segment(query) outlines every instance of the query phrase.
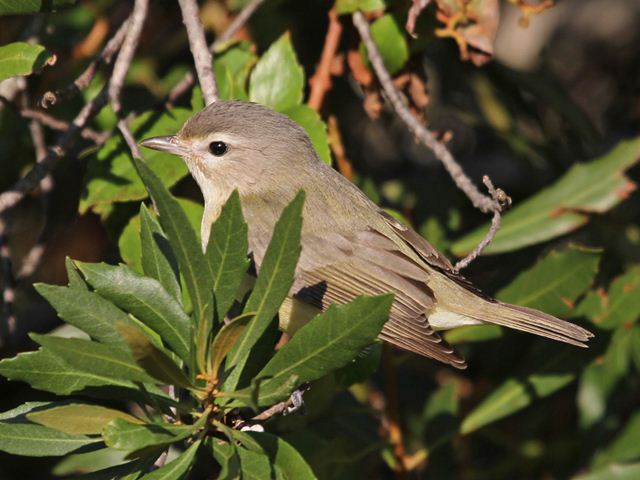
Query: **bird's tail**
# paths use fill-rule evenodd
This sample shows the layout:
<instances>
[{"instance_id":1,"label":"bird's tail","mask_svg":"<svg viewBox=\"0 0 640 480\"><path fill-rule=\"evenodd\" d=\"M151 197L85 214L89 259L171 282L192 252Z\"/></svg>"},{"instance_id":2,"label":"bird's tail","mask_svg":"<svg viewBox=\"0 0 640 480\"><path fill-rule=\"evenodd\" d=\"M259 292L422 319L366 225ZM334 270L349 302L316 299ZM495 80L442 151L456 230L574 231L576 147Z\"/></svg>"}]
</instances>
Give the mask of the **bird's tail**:
<instances>
[{"instance_id":1,"label":"bird's tail","mask_svg":"<svg viewBox=\"0 0 640 480\"><path fill-rule=\"evenodd\" d=\"M499 325L574 345L586 348L585 344L594 334L579 326L534 309L505 303L495 300L480 297L476 293L459 286L452 288L445 290L445 298L443 298L446 310L479 322Z\"/></svg>"},{"instance_id":2,"label":"bird's tail","mask_svg":"<svg viewBox=\"0 0 640 480\"><path fill-rule=\"evenodd\" d=\"M533 309L500 302L482 301L482 305L474 312L465 312L466 315L477 320L483 321L534 334L581 347L586 347L585 342L594 335L584 328L569 322L561 320L540 311Z\"/></svg>"}]
</instances>

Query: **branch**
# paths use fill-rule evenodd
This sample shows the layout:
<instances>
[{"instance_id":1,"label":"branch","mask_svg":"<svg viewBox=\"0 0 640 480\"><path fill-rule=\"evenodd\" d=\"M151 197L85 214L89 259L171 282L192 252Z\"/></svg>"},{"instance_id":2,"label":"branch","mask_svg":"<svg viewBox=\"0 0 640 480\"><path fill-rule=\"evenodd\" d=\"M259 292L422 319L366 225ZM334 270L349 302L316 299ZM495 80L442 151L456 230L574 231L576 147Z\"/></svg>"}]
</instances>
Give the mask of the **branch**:
<instances>
[{"instance_id":1,"label":"branch","mask_svg":"<svg viewBox=\"0 0 640 480\"><path fill-rule=\"evenodd\" d=\"M104 90L82 108L67 130L61 134L56 145L51 148L43 160L35 165L24 177L19 180L10 188L0 195L0 214L17 204L30 191L37 187L42 179L48 174L60 158L64 156L75 142L80 133L84 130L89 122L102 108L106 103L108 93Z\"/></svg>"},{"instance_id":2,"label":"branch","mask_svg":"<svg viewBox=\"0 0 640 480\"><path fill-rule=\"evenodd\" d=\"M47 91L40 100L40 103L43 108L47 108L61 100L71 98L76 95L89 86L95 75L101 66L109 65L115 54L120 48L126 36L133 15L133 11L131 16L124 21L114 35L109 41L101 52L99 56L90 63L84 71L73 83L62 89L54 91Z\"/></svg>"},{"instance_id":3,"label":"branch","mask_svg":"<svg viewBox=\"0 0 640 480\"><path fill-rule=\"evenodd\" d=\"M247 4L220 36L210 45L209 49L213 51L219 46L233 37L242 26L248 21L251 16L266 0L253 0ZM170 106L181 96L193 86L195 79L192 72L188 72L171 90L167 96L165 101L165 105Z\"/></svg>"},{"instance_id":4,"label":"branch","mask_svg":"<svg viewBox=\"0 0 640 480\"><path fill-rule=\"evenodd\" d=\"M113 73L108 85L108 90L109 100L117 116L121 116L122 110L120 99L120 95L126 75L138 45L148 10L148 0L136 0L134 6L130 19L130 24L128 28L119 53L114 65Z\"/></svg>"},{"instance_id":5,"label":"branch","mask_svg":"<svg viewBox=\"0 0 640 480\"><path fill-rule=\"evenodd\" d=\"M500 226L500 215L504 208L510 204L510 198L501 190L494 190L496 194L491 196L483 195L464 172L451 153L443 143L437 140L433 134L417 119L411 113L404 103L399 92L393 83L371 34L368 23L360 12L354 12L352 21L358 30L367 50L370 61L381 85L397 115L402 119L412 133L427 147L432 150L435 156L440 160L458 188L464 192L475 208L484 213L494 213L494 219L492 228L473 253L479 250L473 258L477 257L481 251L493 238L498 227L494 229L494 225ZM471 262L466 258L461 261L456 271L466 266Z\"/></svg>"},{"instance_id":6,"label":"branch","mask_svg":"<svg viewBox=\"0 0 640 480\"><path fill-rule=\"evenodd\" d=\"M206 106L214 103L218 98L218 93L212 65L213 65L212 54L207 46L204 32L202 24L199 18L199 12L196 0L178 0L182 12L183 22L187 30L190 47L204 98Z\"/></svg>"},{"instance_id":7,"label":"branch","mask_svg":"<svg viewBox=\"0 0 640 480\"><path fill-rule=\"evenodd\" d=\"M331 65L339 45L342 32L342 25L338 19L335 6L329 12L329 24L319 65L314 75L309 81L311 88L308 103L311 108L318 111L322 104L326 93L331 87Z\"/></svg>"},{"instance_id":8,"label":"branch","mask_svg":"<svg viewBox=\"0 0 640 480\"><path fill-rule=\"evenodd\" d=\"M13 275L11 257L8 243L7 226L4 216L0 214L0 268L2 276L2 296L1 300L2 306L0 313L0 348L4 347L5 339L9 337L15 331L16 323L16 319L13 310L13 304L15 296L15 292L14 287L15 283Z\"/></svg>"}]
</instances>

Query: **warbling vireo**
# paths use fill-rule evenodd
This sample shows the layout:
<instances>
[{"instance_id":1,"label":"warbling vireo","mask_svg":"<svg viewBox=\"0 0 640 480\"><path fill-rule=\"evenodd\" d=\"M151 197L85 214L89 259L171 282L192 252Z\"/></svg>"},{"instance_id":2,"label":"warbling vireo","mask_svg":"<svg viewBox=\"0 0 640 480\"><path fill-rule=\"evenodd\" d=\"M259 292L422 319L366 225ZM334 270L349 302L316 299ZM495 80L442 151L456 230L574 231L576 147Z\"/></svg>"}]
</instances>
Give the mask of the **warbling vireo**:
<instances>
[{"instance_id":1,"label":"warbling vireo","mask_svg":"<svg viewBox=\"0 0 640 480\"><path fill-rule=\"evenodd\" d=\"M370 200L352 183L319 159L306 133L298 124L281 114L256 104L236 101L218 101L191 117L176 135L151 138L142 142L142 146L181 155L203 193L205 207L201 231L203 242L207 241L212 223L234 189L238 189L249 230L249 245L258 270L274 226L283 209L301 188L306 191L301 242L302 250L289 300L280 311L281 325L293 330L303 316L307 318L332 303L346 303L360 295L396 294L390 316L379 337L404 349L437 359L458 368L465 368L465 362L442 338L438 331L466 325L496 324L580 346L593 335L587 330L533 309L506 304L486 297L453 270L451 263L415 231L389 216Z\"/></svg>"}]
</instances>

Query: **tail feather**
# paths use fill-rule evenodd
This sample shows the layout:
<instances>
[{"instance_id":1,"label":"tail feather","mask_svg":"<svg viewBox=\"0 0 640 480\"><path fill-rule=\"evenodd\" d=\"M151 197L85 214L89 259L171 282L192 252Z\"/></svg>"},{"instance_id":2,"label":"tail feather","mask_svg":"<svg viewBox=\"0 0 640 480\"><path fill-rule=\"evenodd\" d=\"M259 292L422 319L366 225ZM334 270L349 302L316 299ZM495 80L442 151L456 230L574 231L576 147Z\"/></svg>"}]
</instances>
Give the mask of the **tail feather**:
<instances>
[{"instance_id":1,"label":"tail feather","mask_svg":"<svg viewBox=\"0 0 640 480\"><path fill-rule=\"evenodd\" d=\"M577 325L561 320L542 312L530 308L498 302L483 301L482 305L473 312L464 312L470 317L479 320L534 334L581 347L588 347L585 343L593 336L591 332Z\"/></svg>"}]
</instances>

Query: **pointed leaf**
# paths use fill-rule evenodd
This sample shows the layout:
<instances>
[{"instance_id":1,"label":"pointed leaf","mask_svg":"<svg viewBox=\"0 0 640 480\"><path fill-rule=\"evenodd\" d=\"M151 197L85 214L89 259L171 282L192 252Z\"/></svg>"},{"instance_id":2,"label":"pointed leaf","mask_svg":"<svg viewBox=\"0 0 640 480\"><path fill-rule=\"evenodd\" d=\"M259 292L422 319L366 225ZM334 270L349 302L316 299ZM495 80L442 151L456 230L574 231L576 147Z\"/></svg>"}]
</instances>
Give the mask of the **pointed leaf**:
<instances>
[{"instance_id":1,"label":"pointed leaf","mask_svg":"<svg viewBox=\"0 0 640 480\"><path fill-rule=\"evenodd\" d=\"M4 424L0 422L0 450L11 454L36 457L53 456L61 456L88 445L100 442L102 440L79 435L71 435L39 425L18 423Z\"/></svg>"},{"instance_id":2,"label":"pointed leaf","mask_svg":"<svg viewBox=\"0 0 640 480\"><path fill-rule=\"evenodd\" d=\"M178 302L162 287L158 281L148 277L143 277L135 273L124 265L114 266L102 263L76 263L88 282L96 292L119 307L135 316L143 323L158 333L167 344L185 361L190 360L190 351L191 321Z\"/></svg>"},{"instance_id":3,"label":"pointed leaf","mask_svg":"<svg viewBox=\"0 0 640 480\"><path fill-rule=\"evenodd\" d=\"M250 451L266 455L269 459L272 465L278 469L283 478L288 479L315 479L316 477L311 469L299 452L283 439L275 435L264 432L235 432L243 435L235 436L242 444L242 445ZM248 436L253 442L245 441Z\"/></svg>"},{"instance_id":4,"label":"pointed leaf","mask_svg":"<svg viewBox=\"0 0 640 480\"><path fill-rule=\"evenodd\" d=\"M498 292L496 296L503 301L519 305L538 309L555 316L564 317L571 313L576 299L590 287L596 275L601 254L601 250L591 249L575 245L571 245L561 250L553 250L528 270L519 274L509 285Z\"/></svg>"},{"instance_id":5,"label":"pointed leaf","mask_svg":"<svg viewBox=\"0 0 640 480\"><path fill-rule=\"evenodd\" d=\"M82 290L88 290L88 286L80 274L73 261L69 257L65 257L65 268L67 273L68 283L69 288L74 288Z\"/></svg>"},{"instance_id":6,"label":"pointed leaf","mask_svg":"<svg viewBox=\"0 0 640 480\"><path fill-rule=\"evenodd\" d=\"M40 70L54 60L53 56L44 46L22 42L16 42L0 46L0 81L15 76L24 76L29 75Z\"/></svg>"},{"instance_id":7,"label":"pointed leaf","mask_svg":"<svg viewBox=\"0 0 640 480\"><path fill-rule=\"evenodd\" d=\"M304 73L302 68L299 64L288 33L285 33L275 42L269 48L260 59L251 74L249 95L250 100L270 107L278 111L283 111L301 103L304 85Z\"/></svg>"},{"instance_id":8,"label":"pointed leaf","mask_svg":"<svg viewBox=\"0 0 640 480\"><path fill-rule=\"evenodd\" d=\"M144 371L141 367L137 365L130 353L109 346L86 340L70 338L62 338L45 335L30 334L31 338L44 347L44 351L49 351L60 358L67 364L77 369L116 380L130 380L136 382L147 382L152 383L157 382Z\"/></svg>"},{"instance_id":9,"label":"pointed leaf","mask_svg":"<svg viewBox=\"0 0 640 480\"><path fill-rule=\"evenodd\" d=\"M59 316L68 323L81 329L97 341L125 350L127 349L115 327L119 323L127 324L132 323L127 314L96 293L75 288L41 284L35 284L35 288L56 310Z\"/></svg>"},{"instance_id":10,"label":"pointed leaf","mask_svg":"<svg viewBox=\"0 0 640 480\"><path fill-rule=\"evenodd\" d=\"M38 351L22 353L15 357L0 361L0 374L12 380L20 380L29 383L33 388L50 392L59 395L68 395L75 392L79 392L87 387L110 386L121 387L131 389L137 389L133 383L100 373L88 372L69 365L51 351L39 350Z\"/></svg>"},{"instance_id":11,"label":"pointed leaf","mask_svg":"<svg viewBox=\"0 0 640 480\"><path fill-rule=\"evenodd\" d=\"M131 350L133 357L140 367L142 367L147 374L166 385L173 385L185 388L192 387L191 383L179 366L163 351L152 343L147 336L143 334L141 330L135 327L131 326L122 325L119 330L123 338Z\"/></svg>"},{"instance_id":12,"label":"pointed leaf","mask_svg":"<svg viewBox=\"0 0 640 480\"><path fill-rule=\"evenodd\" d=\"M160 213L160 222L171 243L172 248L177 259L191 299L198 326L209 323L213 315L213 309L212 274L195 234L184 211L164 186L159 179L144 162L134 159L135 166L154 200ZM204 352L198 352L198 365L204 372Z\"/></svg>"},{"instance_id":13,"label":"pointed leaf","mask_svg":"<svg viewBox=\"0 0 640 480\"><path fill-rule=\"evenodd\" d=\"M333 305L324 313L316 317L298 331L272 358L258 375L258 377L271 377L265 384L265 388L272 382L277 382L296 374L300 383L315 380L338 368L342 367L355 357L362 349L374 342L389 315L389 310L393 301L393 294L376 297L360 297L345 305Z\"/></svg>"},{"instance_id":14,"label":"pointed leaf","mask_svg":"<svg viewBox=\"0 0 640 480\"><path fill-rule=\"evenodd\" d=\"M216 379L218 371L223 360L233 347L240 336L245 330L249 322L254 314L245 314L235 318L221 328L212 342L211 351L211 373Z\"/></svg>"},{"instance_id":15,"label":"pointed leaf","mask_svg":"<svg viewBox=\"0 0 640 480\"><path fill-rule=\"evenodd\" d=\"M586 212L602 213L607 211L625 199L637 186L622 173L640 160L640 137L620 143L603 157L586 163L577 163L558 180L529 199L517 205L502 217L502 225L496 236L482 253L492 254L510 251L545 241L570 232L587 223L589 218ZM452 251L457 255L463 255L472 250L485 235L488 228L486 224L453 244Z\"/></svg>"},{"instance_id":16,"label":"pointed leaf","mask_svg":"<svg viewBox=\"0 0 640 480\"><path fill-rule=\"evenodd\" d=\"M164 447L187 438L197 431L203 425L175 425L166 423L158 424L134 424L122 419L114 419L103 427L102 434L106 445L114 449L134 452L151 447Z\"/></svg>"},{"instance_id":17,"label":"pointed leaf","mask_svg":"<svg viewBox=\"0 0 640 480\"><path fill-rule=\"evenodd\" d=\"M182 480L189 472L193 465L196 454L201 444L201 440L197 440L188 449L175 459L153 472L143 476L140 480Z\"/></svg>"},{"instance_id":18,"label":"pointed leaf","mask_svg":"<svg viewBox=\"0 0 640 480\"><path fill-rule=\"evenodd\" d=\"M99 434L104 426L111 421L117 418L125 420L131 423L143 423L131 415L121 411L96 405L72 403L66 405L56 406L52 408L42 409L27 414L27 418L31 421L50 428L70 434Z\"/></svg>"},{"instance_id":19,"label":"pointed leaf","mask_svg":"<svg viewBox=\"0 0 640 480\"><path fill-rule=\"evenodd\" d=\"M144 204L141 204L140 211L140 222L141 258L142 268L146 276L156 279L173 298L180 302L181 296L177 261L175 258L169 242L161 228L159 223L153 218Z\"/></svg>"},{"instance_id":20,"label":"pointed leaf","mask_svg":"<svg viewBox=\"0 0 640 480\"><path fill-rule=\"evenodd\" d=\"M213 224L209 241L207 245L206 255L212 270L217 316L218 320L223 318L233 303L241 283L248 268L249 262L247 257L248 251L247 226L243 218L239 195L236 189L222 208L219 216Z\"/></svg>"},{"instance_id":21,"label":"pointed leaf","mask_svg":"<svg viewBox=\"0 0 640 480\"><path fill-rule=\"evenodd\" d=\"M255 314L241 339L228 358L228 367L236 365L241 357L245 357L248 352L265 330L270 322L277 313L293 282L295 269L300 253L300 235L302 223L302 211L304 199L304 191L300 191L293 200L283 211L275 226L271 240L267 249L254 287L248 299L244 310Z\"/></svg>"}]
</instances>

